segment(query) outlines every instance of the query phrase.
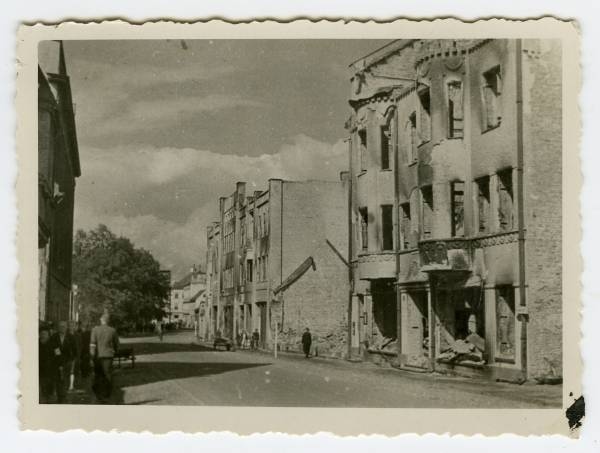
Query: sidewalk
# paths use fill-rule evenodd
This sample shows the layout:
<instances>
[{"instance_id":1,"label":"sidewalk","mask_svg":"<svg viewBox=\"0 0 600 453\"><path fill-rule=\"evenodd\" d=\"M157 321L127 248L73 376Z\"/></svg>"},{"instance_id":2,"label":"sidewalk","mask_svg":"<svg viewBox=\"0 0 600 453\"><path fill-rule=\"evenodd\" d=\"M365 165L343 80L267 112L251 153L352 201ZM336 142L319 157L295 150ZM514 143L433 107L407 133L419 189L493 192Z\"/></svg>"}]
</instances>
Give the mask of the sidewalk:
<instances>
[{"instance_id":1,"label":"sidewalk","mask_svg":"<svg viewBox=\"0 0 600 453\"><path fill-rule=\"evenodd\" d=\"M454 376L436 372L415 371L387 366L382 366L369 361L351 361L344 359L332 358L320 356L305 358L301 352L278 351L278 360L294 362L304 362L312 365L346 370L351 373L366 373L386 376L395 375L398 379L419 380L427 380L448 388L463 388L468 387L474 391L485 393L500 393L511 399L532 401L543 406L560 406L562 399L562 385L541 385L530 381L520 385L515 383L499 382L473 377ZM239 348L231 351L241 353L256 354L266 357L274 358L274 352L265 349L253 350ZM213 347L211 342L197 342L206 347Z\"/></svg>"}]
</instances>

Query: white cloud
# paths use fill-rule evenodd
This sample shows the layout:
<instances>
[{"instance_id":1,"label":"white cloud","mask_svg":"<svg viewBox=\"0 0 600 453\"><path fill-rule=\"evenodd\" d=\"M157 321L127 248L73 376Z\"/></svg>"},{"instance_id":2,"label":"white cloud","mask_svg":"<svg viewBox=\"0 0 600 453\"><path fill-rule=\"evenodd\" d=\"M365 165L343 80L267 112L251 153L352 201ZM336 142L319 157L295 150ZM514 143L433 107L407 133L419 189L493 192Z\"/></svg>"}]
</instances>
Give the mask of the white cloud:
<instances>
[{"instance_id":1,"label":"white cloud","mask_svg":"<svg viewBox=\"0 0 600 453\"><path fill-rule=\"evenodd\" d=\"M82 176L77 184L76 228L94 228L99 223L104 223L117 233L129 237L139 246L149 249L166 268L172 268L176 272L185 271L190 263L204 261L205 229L210 222L216 220L218 197L228 195L234 191L235 181L247 181L250 190L264 190L269 178L296 180L313 179L338 180L339 172L347 168L347 148L341 140L334 144L325 143L300 134L274 154L264 154L257 157L215 153L207 150L126 146L112 149L88 148L82 150L85 156ZM139 212L139 197L148 202L144 212Z\"/></svg>"}]
</instances>

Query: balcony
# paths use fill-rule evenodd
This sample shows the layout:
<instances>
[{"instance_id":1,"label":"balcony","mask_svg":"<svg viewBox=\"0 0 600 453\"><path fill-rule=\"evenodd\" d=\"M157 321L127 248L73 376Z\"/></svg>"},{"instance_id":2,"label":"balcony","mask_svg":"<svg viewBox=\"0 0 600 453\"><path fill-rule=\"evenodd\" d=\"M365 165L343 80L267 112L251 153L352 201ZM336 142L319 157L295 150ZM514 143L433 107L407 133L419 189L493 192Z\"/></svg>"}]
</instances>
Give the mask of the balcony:
<instances>
[{"instance_id":1,"label":"balcony","mask_svg":"<svg viewBox=\"0 0 600 453\"><path fill-rule=\"evenodd\" d=\"M385 278L396 278L396 269L395 252L376 252L374 253L363 253L358 255L358 270L359 278L363 280L369 280Z\"/></svg>"},{"instance_id":2,"label":"balcony","mask_svg":"<svg viewBox=\"0 0 600 453\"><path fill-rule=\"evenodd\" d=\"M419 250L422 272L449 271L469 271L472 269L473 257L473 244L469 239L459 238L452 238L450 239L440 239L424 240L419 242Z\"/></svg>"}]
</instances>

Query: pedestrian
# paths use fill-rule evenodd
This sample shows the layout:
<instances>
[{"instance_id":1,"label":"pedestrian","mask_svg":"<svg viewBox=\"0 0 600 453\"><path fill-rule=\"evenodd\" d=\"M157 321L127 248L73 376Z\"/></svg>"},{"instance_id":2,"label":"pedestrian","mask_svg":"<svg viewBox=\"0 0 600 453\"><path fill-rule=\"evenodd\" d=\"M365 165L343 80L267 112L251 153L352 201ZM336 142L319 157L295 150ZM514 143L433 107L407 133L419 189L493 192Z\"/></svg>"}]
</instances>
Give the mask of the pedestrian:
<instances>
[{"instance_id":1,"label":"pedestrian","mask_svg":"<svg viewBox=\"0 0 600 453\"><path fill-rule=\"evenodd\" d=\"M301 339L303 350L304 353L306 358L309 358L310 354L310 350L312 342L312 337L309 328L307 327L304 332Z\"/></svg>"},{"instance_id":2,"label":"pedestrian","mask_svg":"<svg viewBox=\"0 0 600 453\"><path fill-rule=\"evenodd\" d=\"M164 341L163 340L163 334L162 323L159 321L157 321L156 324L156 332L160 342Z\"/></svg>"},{"instance_id":3,"label":"pedestrian","mask_svg":"<svg viewBox=\"0 0 600 453\"><path fill-rule=\"evenodd\" d=\"M80 380L81 376L80 371L81 358L83 346L82 341L82 331L80 323L72 321L69 325L69 332L72 336L74 340L75 350L75 355L71 363L70 371L69 386L69 392L75 392L75 382Z\"/></svg>"},{"instance_id":4,"label":"pedestrian","mask_svg":"<svg viewBox=\"0 0 600 453\"><path fill-rule=\"evenodd\" d=\"M75 340L70 332L66 321L60 321L58 327L58 331L51 337L51 341L58 367L56 387L58 403L64 403L66 398L66 393L72 367L76 354L76 349Z\"/></svg>"},{"instance_id":5,"label":"pedestrian","mask_svg":"<svg viewBox=\"0 0 600 453\"><path fill-rule=\"evenodd\" d=\"M90 342L90 354L93 361L94 371L94 377L93 390L97 399L102 405L109 401L112 392L113 384L113 378L112 374L113 368L113 359L119 347L119 341L117 333L115 329L109 325L109 317L108 313L104 313L100 319L100 325L93 328L91 333Z\"/></svg>"},{"instance_id":6,"label":"pedestrian","mask_svg":"<svg viewBox=\"0 0 600 453\"><path fill-rule=\"evenodd\" d=\"M242 335L242 349L248 349L248 333L245 328L244 330L243 328Z\"/></svg>"},{"instance_id":7,"label":"pedestrian","mask_svg":"<svg viewBox=\"0 0 600 453\"><path fill-rule=\"evenodd\" d=\"M85 322L82 329L81 336L81 345L80 368L80 375L83 380L87 379L90 374L91 370L90 363L90 352L89 347L90 343L91 333L89 325L89 322Z\"/></svg>"},{"instance_id":8,"label":"pedestrian","mask_svg":"<svg viewBox=\"0 0 600 453\"><path fill-rule=\"evenodd\" d=\"M39 367L38 371L39 375L39 403L44 404L50 402L56 390L56 385L58 369L57 361L50 335L50 331L48 325L41 325L39 332L39 344L38 353Z\"/></svg>"},{"instance_id":9,"label":"pedestrian","mask_svg":"<svg viewBox=\"0 0 600 453\"><path fill-rule=\"evenodd\" d=\"M258 329L255 329L252 335L252 339L251 346L253 350L259 349L258 348L260 337L260 333L259 335Z\"/></svg>"}]
</instances>

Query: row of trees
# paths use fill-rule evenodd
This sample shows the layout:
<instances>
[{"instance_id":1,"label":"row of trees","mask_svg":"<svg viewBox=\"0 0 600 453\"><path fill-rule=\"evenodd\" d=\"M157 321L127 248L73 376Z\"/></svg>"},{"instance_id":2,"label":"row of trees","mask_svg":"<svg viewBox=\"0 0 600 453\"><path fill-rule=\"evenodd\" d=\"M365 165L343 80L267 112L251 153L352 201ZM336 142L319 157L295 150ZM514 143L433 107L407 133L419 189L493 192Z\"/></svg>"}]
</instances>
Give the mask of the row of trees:
<instances>
[{"instance_id":1,"label":"row of trees","mask_svg":"<svg viewBox=\"0 0 600 453\"><path fill-rule=\"evenodd\" d=\"M96 229L86 232L80 229L75 233L73 263L73 281L78 287L78 301L80 305L80 317L83 322L97 323L100 316L106 309L110 312L112 324L125 330L141 330L155 319L162 319L168 304L170 282L167 274L161 272L159 263L147 250L135 247L129 239L117 236L104 225L99 225Z\"/></svg>"}]
</instances>

